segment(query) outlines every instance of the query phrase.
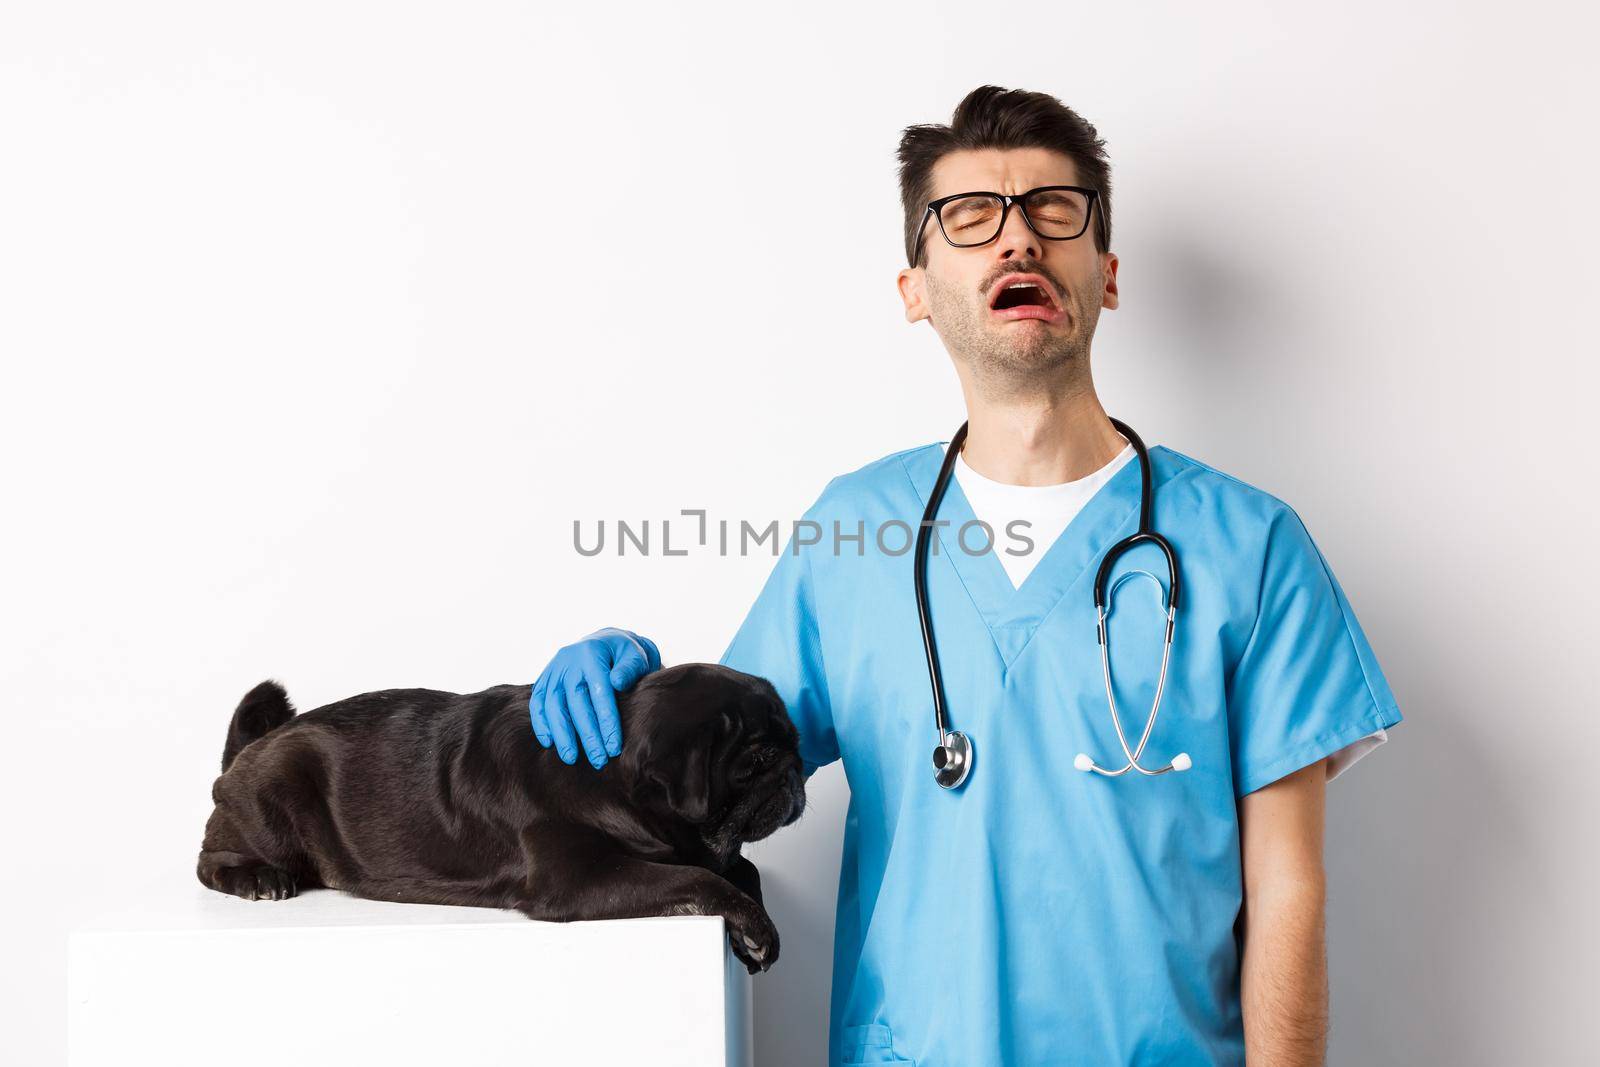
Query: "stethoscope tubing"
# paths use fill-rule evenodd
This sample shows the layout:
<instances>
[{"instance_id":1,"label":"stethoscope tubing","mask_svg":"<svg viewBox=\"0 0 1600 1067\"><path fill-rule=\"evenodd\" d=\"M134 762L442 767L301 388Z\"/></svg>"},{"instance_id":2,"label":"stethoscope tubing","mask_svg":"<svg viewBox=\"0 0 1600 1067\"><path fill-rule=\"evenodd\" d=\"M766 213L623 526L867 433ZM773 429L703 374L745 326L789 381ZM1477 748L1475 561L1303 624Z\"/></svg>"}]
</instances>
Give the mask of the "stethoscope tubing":
<instances>
[{"instance_id":1,"label":"stethoscope tubing","mask_svg":"<svg viewBox=\"0 0 1600 1067\"><path fill-rule=\"evenodd\" d=\"M964 422L951 439L917 533L914 557L914 582L916 603L928 667L934 706L936 728L942 745L949 730L940 665L937 654L926 586L927 561L933 523L968 431L968 423Z\"/></svg>"},{"instance_id":2,"label":"stethoscope tubing","mask_svg":"<svg viewBox=\"0 0 1600 1067\"><path fill-rule=\"evenodd\" d=\"M1114 694L1109 659L1109 635L1106 623L1106 613L1100 612L1097 619L1097 630L1107 699L1117 737L1128 762L1122 768L1111 770L1098 766L1093 760L1082 754L1075 760L1075 766L1108 777L1118 777L1134 769L1149 777L1183 769L1178 763L1188 758L1182 753L1165 767L1154 769L1143 767L1139 761L1153 730L1159 712L1169 665L1175 618L1175 608L1169 603L1167 607L1167 619L1162 661L1156 691L1143 733L1136 748L1130 751ZM1124 575L1118 582L1135 574L1150 574L1144 570ZM1114 596L1115 584L1111 591Z\"/></svg>"},{"instance_id":3,"label":"stethoscope tubing","mask_svg":"<svg viewBox=\"0 0 1600 1067\"><path fill-rule=\"evenodd\" d=\"M1153 480L1150 459L1141 438L1126 424L1112 417L1109 422L1133 445L1140 465L1141 482L1139 526L1136 532L1111 547L1102 558L1093 588L1097 635L1109 708L1117 737L1128 763L1120 768L1108 770L1081 752L1073 762L1077 769L1115 778L1134 770L1151 777L1188 769L1192 764L1186 753L1180 753L1163 768L1148 768L1139 763L1157 720L1165 688L1180 596L1180 574L1177 555L1170 543L1152 528ZM1145 570L1125 574L1107 591L1107 584L1112 567L1121 554L1142 543L1156 544L1166 558L1169 580L1165 592L1166 624L1161 665L1154 699L1137 746L1130 746L1120 718L1111 677L1108 627L1109 605L1117 584L1134 574L1143 574L1160 585L1159 579ZM950 441L918 529L914 557L914 591L932 691L938 744L934 753L935 779L942 787L954 789L964 782L972 767L972 747L967 736L950 728L926 585L926 575L932 527L969 428L965 421Z\"/></svg>"}]
</instances>

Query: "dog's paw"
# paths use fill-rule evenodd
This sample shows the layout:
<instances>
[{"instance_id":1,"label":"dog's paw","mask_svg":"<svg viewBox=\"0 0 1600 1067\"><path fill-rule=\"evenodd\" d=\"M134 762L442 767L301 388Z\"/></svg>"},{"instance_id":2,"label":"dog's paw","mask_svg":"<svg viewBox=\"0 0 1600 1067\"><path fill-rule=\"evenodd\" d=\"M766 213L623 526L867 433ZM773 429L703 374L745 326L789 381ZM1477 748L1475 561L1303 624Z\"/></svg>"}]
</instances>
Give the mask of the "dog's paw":
<instances>
[{"instance_id":1,"label":"dog's paw","mask_svg":"<svg viewBox=\"0 0 1600 1067\"><path fill-rule=\"evenodd\" d=\"M215 875L215 889L250 900L282 900L295 896L298 891L297 883L290 873L281 869L265 865L220 868Z\"/></svg>"},{"instance_id":2,"label":"dog's paw","mask_svg":"<svg viewBox=\"0 0 1600 1067\"><path fill-rule=\"evenodd\" d=\"M751 974L770 969L779 955L779 936L775 926L763 907L752 902L724 916L731 948Z\"/></svg>"}]
</instances>

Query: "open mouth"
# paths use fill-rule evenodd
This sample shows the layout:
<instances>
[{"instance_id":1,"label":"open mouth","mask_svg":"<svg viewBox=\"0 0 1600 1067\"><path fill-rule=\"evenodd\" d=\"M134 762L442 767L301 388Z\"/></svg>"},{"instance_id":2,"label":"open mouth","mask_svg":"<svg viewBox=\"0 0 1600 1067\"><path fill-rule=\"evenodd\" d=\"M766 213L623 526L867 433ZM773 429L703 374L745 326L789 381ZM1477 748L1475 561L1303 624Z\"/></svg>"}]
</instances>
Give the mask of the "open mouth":
<instances>
[{"instance_id":1,"label":"open mouth","mask_svg":"<svg viewBox=\"0 0 1600 1067\"><path fill-rule=\"evenodd\" d=\"M1011 319L1031 318L1054 322L1063 318L1064 314L1057 301L1052 287L1041 276L1029 274L1014 274L1002 277L990 294L991 313L1000 318Z\"/></svg>"}]
</instances>

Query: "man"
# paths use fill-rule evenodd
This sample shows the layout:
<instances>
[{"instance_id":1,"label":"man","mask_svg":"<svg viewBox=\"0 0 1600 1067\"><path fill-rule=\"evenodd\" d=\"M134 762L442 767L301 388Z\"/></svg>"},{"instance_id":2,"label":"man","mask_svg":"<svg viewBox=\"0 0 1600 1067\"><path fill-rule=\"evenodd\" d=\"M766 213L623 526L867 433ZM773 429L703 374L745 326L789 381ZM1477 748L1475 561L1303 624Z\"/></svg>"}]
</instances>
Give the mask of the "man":
<instances>
[{"instance_id":1,"label":"man","mask_svg":"<svg viewBox=\"0 0 1600 1067\"><path fill-rule=\"evenodd\" d=\"M798 726L807 772L842 757L851 788L837 915L829 1062L943 1065L1138 1064L1322 1064L1327 1023L1322 850L1324 783L1384 739L1401 714L1342 591L1295 512L1279 500L1166 447L1150 448L1154 526L1177 549L1182 595L1162 710L1139 763L1179 773L1080 774L1092 758L1115 770L1156 696L1168 582L1119 581L1168 571L1157 545L1139 544L1114 564L1108 653L1122 724L1112 724L1091 587L1105 551L1140 527L1141 463L1095 396L1089 354L1100 309L1118 307L1106 157L1094 128L1050 96L982 86L960 103L950 125L906 129L899 152L908 262L898 281L909 322L928 320L956 363L970 427L939 512L926 582L951 727L972 739L971 775L955 789L940 788L929 762L931 697L905 539L879 531L920 520L945 454L940 443L896 453L833 480L805 516L824 536L791 540L722 662L772 680ZM612 690L661 665L653 643L610 629L562 650L536 683L531 712L536 737L573 762L579 740L596 767L621 749ZM1025 536L985 541L972 522Z\"/></svg>"}]
</instances>

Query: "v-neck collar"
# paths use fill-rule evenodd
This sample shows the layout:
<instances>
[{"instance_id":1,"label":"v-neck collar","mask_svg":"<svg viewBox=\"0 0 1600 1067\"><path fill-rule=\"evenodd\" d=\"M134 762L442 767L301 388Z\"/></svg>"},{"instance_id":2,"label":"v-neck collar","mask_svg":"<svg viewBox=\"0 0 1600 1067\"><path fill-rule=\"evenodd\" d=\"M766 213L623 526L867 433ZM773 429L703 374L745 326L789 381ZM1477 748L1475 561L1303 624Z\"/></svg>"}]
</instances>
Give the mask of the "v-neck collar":
<instances>
[{"instance_id":1,"label":"v-neck collar","mask_svg":"<svg viewBox=\"0 0 1600 1067\"><path fill-rule=\"evenodd\" d=\"M1009 668L1041 624L1069 592L1082 584L1081 594L1086 606L1091 604L1089 584L1104 552L1117 540L1137 530L1141 479L1137 455L1098 489L1044 553L1020 587L1014 587L994 549L975 555L960 548L958 532L976 517L956 477L951 478L936 518L949 524L933 530L938 555L930 555L929 567L952 566L990 633L1004 664ZM944 448L937 443L905 454L902 461L924 510L944 457ZM1160 446L1149 449L1156 486L1162 481L1155 459ZM972 544L979 531L966 539Z\"/></svg>"}]
</instances>

